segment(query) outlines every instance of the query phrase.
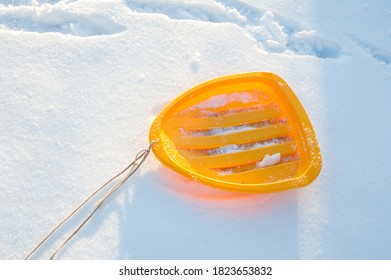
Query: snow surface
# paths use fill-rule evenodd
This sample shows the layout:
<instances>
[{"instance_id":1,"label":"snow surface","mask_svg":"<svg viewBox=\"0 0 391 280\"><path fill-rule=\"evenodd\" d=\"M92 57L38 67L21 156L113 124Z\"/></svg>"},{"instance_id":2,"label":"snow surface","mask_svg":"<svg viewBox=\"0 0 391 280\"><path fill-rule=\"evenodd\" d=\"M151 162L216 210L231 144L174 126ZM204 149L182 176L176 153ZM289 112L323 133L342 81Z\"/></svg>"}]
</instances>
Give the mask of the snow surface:
<instances>
[{"instance_id":1,"label":"snow surface","mask_svg":"<svg viewBox=\"0 0 391 280\"><path fill-rule=\"evenodd\" d=\"M216 108L227 105L228 104L232 102L239 102L244 104L257 101L254 95L248 92L233 92L235 93L224 94L216 95L218 96L213 96L189 108L189 110L198 109L211 109Z\"/></svg>"},{"instance_id":2,"label":"snow surface","mask_svg":"<svg viewBox=\"0 0 391 280\"><path fill-rule=\"evenodd\" d=\"M269 155L265 155L265 157L259 162L257 164L258 167L265 167L274 165L280 162L281 158L280 152L275 154Z\"/></svg>"},{"instance_id":3,"label":"snow surface","mask_svg":"<svg viewBox=\"0 0 391 280\"><path fill-rule=\"evenodd\" d=\"M391 259L391 151L389 142L391 138L391 2L387 1L205 0L142 0L4 1L0 2L0 237L0 259L22 259L58 223L100 185L132 161L138 151L148 146L149 125L162 108L184 91L202 82L224 75L254 71L272 71L287 81L304 105L316 131L323 158L323 168L318 178L309 187L275 194L255 195L218 191L174 174L151 155L140 169L97 213L87 225L57 256L62 259ZM33 258L47 258L80 219L79 215L49 241Z\"/></svg>"}]
</instances>

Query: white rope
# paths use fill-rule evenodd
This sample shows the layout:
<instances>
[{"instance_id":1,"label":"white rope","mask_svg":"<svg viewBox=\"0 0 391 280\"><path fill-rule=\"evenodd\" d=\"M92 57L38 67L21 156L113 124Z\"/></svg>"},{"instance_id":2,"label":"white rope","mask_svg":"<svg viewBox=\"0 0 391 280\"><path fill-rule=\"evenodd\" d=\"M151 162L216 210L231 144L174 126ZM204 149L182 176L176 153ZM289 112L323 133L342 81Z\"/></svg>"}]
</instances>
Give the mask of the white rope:
<instances>
[{"instance_id":1,"label":"white rope","mask_svg":"<svg viewBox=\"0 0 391 280\"><path fill-rule=\"evenodd\" d=\"M132 162L124 169L119 173L109 180L95 191L76 208L66 217L41 241L34 248L26 257L25 260L29 259L59 228L73 216L94 197L104 189L108 185L118 178L124 175L122 179L113 186L97 203L94 208L90 213L80 224L68 237L55 251L50 258L51 260L55 258L61 250L82 228L91 218L105 201L117 190L121 187L128 178L135 173L148 156L150 152L152 145L158 141L153 140L150 144L148 148L139 152L136 156L133 162Z\"/></svg>"}]
</instances>

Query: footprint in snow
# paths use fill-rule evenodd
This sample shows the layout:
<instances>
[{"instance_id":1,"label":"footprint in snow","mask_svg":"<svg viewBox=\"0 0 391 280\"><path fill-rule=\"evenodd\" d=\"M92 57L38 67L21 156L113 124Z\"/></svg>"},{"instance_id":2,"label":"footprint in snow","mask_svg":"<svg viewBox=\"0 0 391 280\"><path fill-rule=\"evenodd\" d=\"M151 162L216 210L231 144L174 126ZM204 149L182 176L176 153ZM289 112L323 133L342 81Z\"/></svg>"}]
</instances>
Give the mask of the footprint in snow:
<instances>
[{"instance_id":1,"label":"footprint in snow","mask_svg":"<svg viewBox=\"0 0 391 280\"><path fill-rule=\"evenodd\" d=\"M293 53L297 55L308 55L323 58L339 58L342 54L342 49L338 43L322 36L313 30L307 30L302 28L296 23L277 15L270 11L266 11L239 0L198 1L176 0L125 0L128 7L134 11L140 13L162 14L167 16L172 19L181 20L188 20L205 21L215 23L232 23L240 27L253 38L257 41L259 47L264 50L271 53Z\"/></svg>"},{"instance_id":2,"label":"footprint in snow","mask_svg":"<svg viewBox=\"0 0 391 280\"><path fill-rule=\"evenodd\" d=\"M384 48L376 46L354 35L345 33L345 37L354 43L359 47L366 53L376 60L378 62L385 66L386 69L390 72L391 72L391 48Z\"/></svg>"},{"instance_id":3,"label":"footprint in snow","mask_svg":"<svg viewBox=\"0 0 391 280\"><path fill-rule=\"evenodd\" d=\"M125 27L117 22L113 16L108 12L91 14L79 12L71 9L70 1L2 1L0 4L0 30L7 30L33 32L43 33L54 32L76 36L82 36L80 37L99 35L111 35L124 31Z\"/></svg>"}]
</instances>

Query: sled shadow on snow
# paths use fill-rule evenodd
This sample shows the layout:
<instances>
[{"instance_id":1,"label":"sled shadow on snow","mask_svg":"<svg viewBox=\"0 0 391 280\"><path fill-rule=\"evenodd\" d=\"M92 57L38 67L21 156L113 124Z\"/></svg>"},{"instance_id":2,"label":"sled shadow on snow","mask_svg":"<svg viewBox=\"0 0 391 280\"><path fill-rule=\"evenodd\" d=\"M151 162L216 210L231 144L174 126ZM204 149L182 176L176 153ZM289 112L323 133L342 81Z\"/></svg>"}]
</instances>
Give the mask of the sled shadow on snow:
<instances>
[{"instance_id":1,"label":"sled shadow on snow","mask_svg":"<svg viewBox=\"0 0 391 280\"><path fill-rule=\"evenodd\" d=\"M123 205L116 204L111 211L116 212L119 219L119 232L118 259L273 259L298 259L297 206L296 191L291 191L275 194L250 194L236 193L217 190L195 182L176 174L164 166L160 166L155 170L147 172L126 183L132 186L132 191L123 190L125 197Z\"/></svg>"}]
</instances>

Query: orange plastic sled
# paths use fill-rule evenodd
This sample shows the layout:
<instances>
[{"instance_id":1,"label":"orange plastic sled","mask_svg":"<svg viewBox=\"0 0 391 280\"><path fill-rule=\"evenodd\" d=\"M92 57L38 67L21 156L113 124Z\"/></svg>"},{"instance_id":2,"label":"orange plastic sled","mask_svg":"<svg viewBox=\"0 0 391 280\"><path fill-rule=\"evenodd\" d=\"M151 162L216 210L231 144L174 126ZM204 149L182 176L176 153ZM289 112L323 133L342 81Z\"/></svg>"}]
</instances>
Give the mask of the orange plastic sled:
<instances>
[{"instance_id":1,"label":"orange plastic sled","mask_svg":"<svg viewBox=\"0 0 391 280\"><path fill-rule=\"evenodd\" d=\"M296 96L284 80L272 73L256 72L228 76L215 79L197 86L184 93L167 106L155 119L150 129L149 139L156 142L152 147L153 152L160 161L171 169L192 179L220 189L248 192L274 192L304 186L312 182L320 172L322 163L320 151L314 131L307 114Z\"/></svg>"}]
</instances>

